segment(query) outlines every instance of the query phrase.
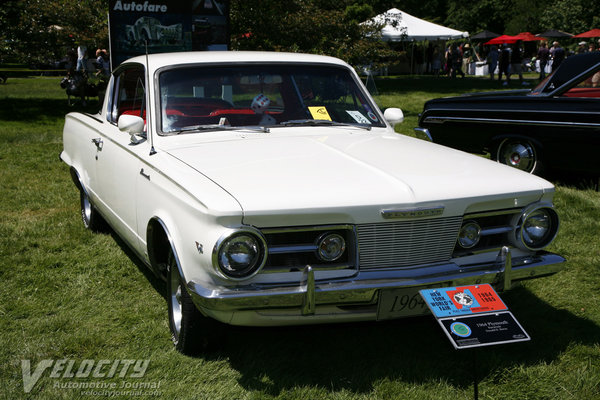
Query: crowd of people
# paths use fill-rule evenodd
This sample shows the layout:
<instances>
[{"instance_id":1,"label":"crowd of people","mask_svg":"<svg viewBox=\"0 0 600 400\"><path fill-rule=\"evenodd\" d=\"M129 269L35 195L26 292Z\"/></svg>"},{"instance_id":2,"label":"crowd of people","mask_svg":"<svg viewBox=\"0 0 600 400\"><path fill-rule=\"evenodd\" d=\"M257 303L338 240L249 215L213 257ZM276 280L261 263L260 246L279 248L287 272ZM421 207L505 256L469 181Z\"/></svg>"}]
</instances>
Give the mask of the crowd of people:
<instances>
[{"instance_id":1,"label":"crowd of people","mask_svg":"<svg viewBox=\"0 0 600 400\"><path fill-rule=\"evenodd\" d=\"M76 50L74 49L69 50L67 54L69 68L66 75L61 81L61 87L67 91L69 105L71 105L71 98L80 99L82 104L86 105L86 97L94 97L98 96L101 102L107 82L110 76L110 60L108 52L104 49L98 48L95 53L96 57L89 64L87 47L83 45L79 45ZM90 81L90 73L95 71L94 81Z\"/></svg>"},{"instance_id":2,"label":"crowd of people","mask_svg":"<svg viewBox=\"0 0 600 400\"><path fill-rule=\"evenodd\" d=\"M88 51L86 45L78 45L76 52L74 49L70 50L67 56L71 61L72 70L73 69L78 72L88 71L90 69L88 65ZM102 75L108 77L110 74L110 59L107 50L98 48L95 53L95 58L92 63L92 64L97 76L101 76Z\"/></svg>"},{"instance_id":3,"label":"crowd of people","mask_svg":"<svg viewBox=\"0 0 600 400\"><path fill-rule=\"evenodd\" d=\"M521 40L511 44L484 46L477 44L472 45L468 43L448 45L445 49L441 50L439 45L430 45L426 51L427 65L427 71L437 76L447 76L451 78L464 77L466 72L471 68L474 62L482 62L487 64L490 79L495 79L496 74L499 82L506 86L510 83L511 76L518 75L520 84L525 85L530 84L523 79L524 67L539 72L539 79L543 80L548 72L554 71L568 55L595 51L600 48L600 38L597 45L593 42L579 42L575 50L565 49L557 40L549 44L545 41L540 41L534 50L532 44L525 45Z\"/></svg>"}]
</instances>

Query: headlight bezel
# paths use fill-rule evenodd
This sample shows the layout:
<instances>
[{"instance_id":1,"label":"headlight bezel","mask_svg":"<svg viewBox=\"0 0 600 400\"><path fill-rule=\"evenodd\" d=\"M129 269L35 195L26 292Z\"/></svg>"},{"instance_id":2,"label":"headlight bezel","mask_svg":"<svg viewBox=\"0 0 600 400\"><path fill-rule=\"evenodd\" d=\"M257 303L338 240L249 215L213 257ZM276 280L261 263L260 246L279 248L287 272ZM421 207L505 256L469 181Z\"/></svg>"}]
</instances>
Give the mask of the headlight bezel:
<instances>
[{"instance_id":1,"label":"headlight bezel","mask_svg":"<svg viewBox=\"0 0 600 400\"><path fill-rule=\"evenodd\" d=\"M518 208L510 208L464 214L461 228L469 221L473 220L481 227L480 240L476 245L468 249L461 246L459 242L460 229L458 230L456 243L453 253L454 258L481 254L487 252L498 252L504 245L528 254L542 250L553 242L560 228L560 219L551 201L537 201ZM521 230L524 221L539 210L544 210L551 219L550 232L542 237L540 241L532 244L522 241Z\"/></svg>"},{"instance_id":2,"label":"headlight bezel","mask_svg":"<svg viewBox=\"0 0 600 400\"><path fill-rule=\"evenodd\" d=\"M344 254L346 250L346 239L341 235L337 233L328 231L318 236L317 240L315 242L316 249L315 251L316 255L321 261L329 263L334 262L340 259ZM341 247L337 250L337 254L333 257L323 254L322 250L322 246L327 239L338 239L338 241L341 241Z\"/></svg>"},{"instance_id":3,"label":"headlight bezel","mask_svg":"<svg viewBox=\"0 0 600 400\"><path fill-rule=\"evenodd\" d=\"M266 263L268 252L266 240L260 231L251 227L244 227L242 228L232 229L223 234L214 246L212 256L212 264L219 276L229 280L238 281L242 281L250 279L259 273ZM228 269L222 262L222 251L235 240L244 236L251 238L256 242L257 250L256 261L247 267L242 269L238 272Z\"/></svg>"},{"instance_id":4,"label":"headlight bezel","mask_svg":"<svg viewBox=\"0 0 600 400\"><path fill-rule=\"evenodd\" d=\"M476 221L472 220L465 220L461 226L458 236L457 242L460 247L467 250L475 247L480 242L481 238L481 233L482 229L480 225ZM461 235L464 229L470 226L475 227L476 231L476 237L471 244L467 245L463 244L461 241L462 236Z\"/></svg>"},{"instance_id":5,"label":"headlight bezel","mask_svg":"<svg viewBox=\"0 0 600 400\"><path fill-rule=\"evenodd\" d=\"M511 243L522 250L531 251L538 251L550 245L555 238L559 230L560 222L560 218L551 203L537 203L526 207L520 215L516 216L513 222L514 230L511 236ZM548 231L543 234L539 240L533 242L525 237L526 236L531 239L531 235L524 235L524 230L527 229L526 225L528 221L536 216L540 212L545 213L549 223Z\"/></svg>"}]
</instances>

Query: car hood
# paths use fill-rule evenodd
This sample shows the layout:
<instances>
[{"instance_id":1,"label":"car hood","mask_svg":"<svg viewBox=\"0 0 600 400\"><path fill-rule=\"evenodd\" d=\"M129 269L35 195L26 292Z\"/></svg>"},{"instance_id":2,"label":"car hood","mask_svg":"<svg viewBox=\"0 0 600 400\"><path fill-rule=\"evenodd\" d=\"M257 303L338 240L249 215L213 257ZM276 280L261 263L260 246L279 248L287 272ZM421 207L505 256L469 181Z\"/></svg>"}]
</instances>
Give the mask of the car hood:
<instances>
[{"instance_id":1,"label":"car hood","mask_svg":"<svg viewBox=\"0 0 600 400\"><path fill-rule=\"evenodd\" d=\"M331 128L312 128L311 134L294 135L298 128L272 129L271 133L255 133L213 141L204 139L195 143L188 142L167 150L170 154L212 180L235 198L244 211L245 218L283 214L303 216L328 214L327 223L338 221L363 222L369 218L363 211L374 207L378 209L444 206L446 214L461 215L471 203L501 198L508 202L500 207L515 207L522 201L535 201L546 191L552 191L554 186L542 179L476 156L403 135ZM519 193L526 194L527 199L517 199ZM374 215L371 209L367 214Z\"/></svg>"}]
</instances>

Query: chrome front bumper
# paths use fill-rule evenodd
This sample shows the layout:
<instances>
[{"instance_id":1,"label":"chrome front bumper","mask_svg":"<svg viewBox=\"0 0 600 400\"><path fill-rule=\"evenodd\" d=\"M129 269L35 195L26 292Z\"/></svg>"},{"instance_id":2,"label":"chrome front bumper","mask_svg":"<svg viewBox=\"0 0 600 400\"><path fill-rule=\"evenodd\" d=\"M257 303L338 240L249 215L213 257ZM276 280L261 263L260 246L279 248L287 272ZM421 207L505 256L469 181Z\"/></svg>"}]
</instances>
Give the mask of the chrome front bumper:
<instances>
[{"instance_id":1,"label":"chrome front bumper","mask_svg":"<svg viewBox=\"0 0 600 400\"><path fill-rule=\"evenodd\" d=\"M311 316L319 306L368 306L377 304L380 290L385 289L416 288L415 289L435 286L448 287L488 283L500 291L509 290L513 282L555 274L560 270L565 259L553 253L542 253L535 256L512 258L510 250L505 246L498 254L495 262L462 266L451 263L421 267L397 269L383 269L368 271L361 271L351 278L326 281L315 281L313 269L309 266L305 268L302 281L295 285L251 285L232 288L217 287L207 288L190 281L187 287L196 306L208 315L272 309L297 309L301 316Z\"/></svg>"}]
</instances>

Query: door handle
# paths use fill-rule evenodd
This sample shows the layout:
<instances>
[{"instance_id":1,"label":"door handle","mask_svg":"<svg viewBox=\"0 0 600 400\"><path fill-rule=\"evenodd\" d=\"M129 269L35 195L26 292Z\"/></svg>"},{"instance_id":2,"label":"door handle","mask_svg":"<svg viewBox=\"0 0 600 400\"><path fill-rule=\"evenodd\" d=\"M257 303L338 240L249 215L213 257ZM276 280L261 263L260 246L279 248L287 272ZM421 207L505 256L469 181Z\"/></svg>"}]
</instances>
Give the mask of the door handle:
<instances>
[{"instance_id":1,"label":"door handle","mask_svg":"<svg viewBox=\"0 0 600 400\"><path fill-rule=\"evenodd\" d=\"M103 144L103 142L101 138L94 138L90 141L95 144L98 150L102 150Z\"/></svg>"},{"instance_id":2,"label":"door handle","mask_svg":"<svg viewBox=\"0 0 600 400\"><path fill-rule=\"evenodd\" d=\"M145 173L143 167L140 171L140 175L148 180L150 180L150 175Z\"/></svg>"}]
</instances>

